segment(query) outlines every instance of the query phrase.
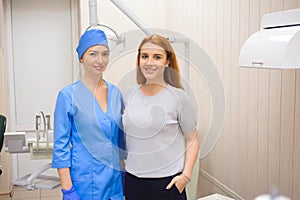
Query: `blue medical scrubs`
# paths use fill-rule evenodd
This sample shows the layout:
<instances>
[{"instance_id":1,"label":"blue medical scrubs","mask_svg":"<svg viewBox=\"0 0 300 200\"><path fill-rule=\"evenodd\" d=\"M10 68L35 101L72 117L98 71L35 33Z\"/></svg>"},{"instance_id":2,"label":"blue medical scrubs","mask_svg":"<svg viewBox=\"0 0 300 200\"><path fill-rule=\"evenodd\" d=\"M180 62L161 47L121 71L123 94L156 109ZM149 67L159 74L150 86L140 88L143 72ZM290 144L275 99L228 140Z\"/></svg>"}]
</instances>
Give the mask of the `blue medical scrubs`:
<instances>
[{"instance_id":1,"label":"blue medical scrubs","mask_svg":"<svg viewBox=\"0 0 300 200\"><path fill-rule=\"evenodd\" d=\"M122 181L120 170L120 155L124 146L123 132L121 126L122 100L122 96L119 90L113 85L106 81L108 89L107 101L108 105L107 112L104 113L93 94L81 81L77 81L61 90L58 95L54 115L54 147L52 161L52 168L70 168L71 179L76 191L82 200L119 200L123 199Z\"/></svg>"}]
</instances>

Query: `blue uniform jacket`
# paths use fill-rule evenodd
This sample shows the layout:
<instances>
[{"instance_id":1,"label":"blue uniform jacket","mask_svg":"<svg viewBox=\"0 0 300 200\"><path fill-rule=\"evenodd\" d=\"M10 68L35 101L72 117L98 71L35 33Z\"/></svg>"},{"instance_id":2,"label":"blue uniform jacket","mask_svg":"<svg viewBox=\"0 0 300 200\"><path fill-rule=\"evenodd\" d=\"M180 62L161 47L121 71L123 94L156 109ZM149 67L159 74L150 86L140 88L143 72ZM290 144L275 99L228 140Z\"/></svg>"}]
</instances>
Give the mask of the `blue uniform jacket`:
<instances>
[{"instance_id":1,"label":"blue uniform jacket","mask_svg":"<svg viewBox=\"0 0 300 200\"><path fill-rule=\"evenodd\" d=\"M70 168L71 179L76 191L82 200L119 200L123 199L122 183L120 171L120 153L124 147L124 138L122 128L121 117L123 106L121 93L115 86L107 82L108 92L107 100L108 106L106 114L103 112L95 97L81 81L77 81L61 90L58 95L54 115L54 147L52 161L52 168Z\"/></svg>"}]
</instances>

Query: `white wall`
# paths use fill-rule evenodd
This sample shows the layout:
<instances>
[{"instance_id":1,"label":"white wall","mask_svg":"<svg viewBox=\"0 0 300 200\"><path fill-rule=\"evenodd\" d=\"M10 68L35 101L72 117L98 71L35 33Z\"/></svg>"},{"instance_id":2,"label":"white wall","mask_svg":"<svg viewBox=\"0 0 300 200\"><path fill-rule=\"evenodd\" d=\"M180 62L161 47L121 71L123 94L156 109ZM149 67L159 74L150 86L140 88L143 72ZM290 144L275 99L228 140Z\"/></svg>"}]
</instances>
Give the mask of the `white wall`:
<instances>
[{"instance_id":1,"label":"white wall","mask_svg":"<svg viewBox=\"0 0 300 200\"><path fill-rule=\"evenodd\" d=\"M187 0L168 0L169 19L166 24L174 30L179 30L199 42L215 63L224 83L226 98L226 116L221 138L210 155L201 161L198 188L198 196L208 195L217 192L221 192L236 199L251 199L260 194L269 192L271 187L275 186L281 194L294 199L300 199L299 181L300 177L300 162L299 158L300 148L299 142L300 134L299 118L300 114L300 70L247 69L238 67L238 58L240 49L248 37L259 29L263 14L296 8L300 8L300 0ZM204 119L201 123L201 128L207 121L209 112L205 109L200 111ZM204 97L201 104L208 105L209 101Z\"/></svg>"}]
</instances>

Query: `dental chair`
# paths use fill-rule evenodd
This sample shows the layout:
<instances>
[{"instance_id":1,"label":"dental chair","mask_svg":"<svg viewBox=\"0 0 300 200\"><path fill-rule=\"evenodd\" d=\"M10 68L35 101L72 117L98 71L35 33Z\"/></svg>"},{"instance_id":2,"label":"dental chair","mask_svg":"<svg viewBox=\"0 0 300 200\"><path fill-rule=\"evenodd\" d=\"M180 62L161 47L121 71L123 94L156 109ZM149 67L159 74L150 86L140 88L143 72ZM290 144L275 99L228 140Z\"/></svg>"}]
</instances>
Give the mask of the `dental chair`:
<instances>
[{"instance_id":1,"label":"dental chair","mask_svg":"<svg viewBox=\"0 0 300 200\"><path fill-rule=\"evenodd\" d=\"M4 115L0 115L0 153L1 153L3 144L4 142L4 135L6 127L6 117ZM1 154L0 155L0 177L2 174L2 165L1 158Z\"/></svg>"}]
</instances>

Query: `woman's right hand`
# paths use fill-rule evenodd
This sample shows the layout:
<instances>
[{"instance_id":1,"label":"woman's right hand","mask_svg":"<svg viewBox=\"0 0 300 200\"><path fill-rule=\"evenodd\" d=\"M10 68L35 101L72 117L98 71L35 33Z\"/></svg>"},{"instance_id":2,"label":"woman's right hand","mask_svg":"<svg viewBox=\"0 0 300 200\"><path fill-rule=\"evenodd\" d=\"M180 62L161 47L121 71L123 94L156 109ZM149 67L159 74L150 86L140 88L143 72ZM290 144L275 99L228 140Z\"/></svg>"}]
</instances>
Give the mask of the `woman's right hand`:
<instances>
[{"instance_id":1,"label":"woman's right hand","mask_svg":"<svg viewBox=\"0 0 300 200\"><path fill-rule=\"evenodd\" d=\"M62 189L63 196L63 200L80 200L80 198L76 192L74 187L72 185L71 189L68 190Z\"/></svg>"}]
</instances>

